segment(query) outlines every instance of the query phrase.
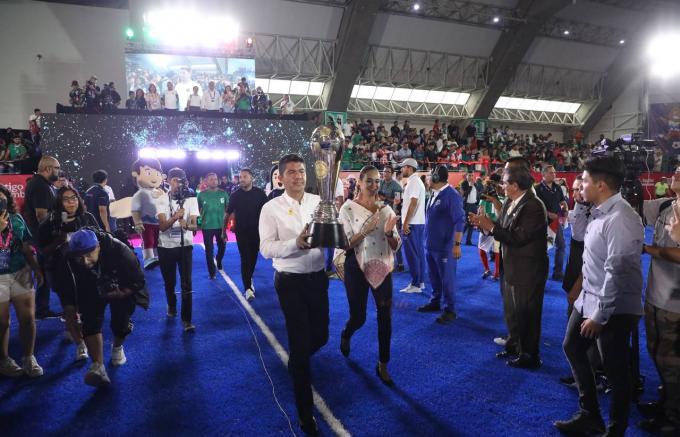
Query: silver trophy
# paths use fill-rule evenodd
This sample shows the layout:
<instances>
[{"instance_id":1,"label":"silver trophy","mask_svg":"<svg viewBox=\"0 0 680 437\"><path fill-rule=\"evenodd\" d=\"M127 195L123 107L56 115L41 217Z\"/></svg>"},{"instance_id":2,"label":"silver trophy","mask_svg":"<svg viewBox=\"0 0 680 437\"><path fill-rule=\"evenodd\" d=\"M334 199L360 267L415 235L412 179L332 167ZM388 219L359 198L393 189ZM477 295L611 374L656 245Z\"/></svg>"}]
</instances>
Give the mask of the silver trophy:
<instances>
[{"instance_id":1,"label":"silver trophy","mask_svg":"<svg viewBox=\"0 0 680 437\"><path fill-rule=\"evenodd\" d=\"M342 225L338 221L338 213L335 203L334 195L338 178L344 142L344 137L335 125L322 125L315 129L311 137L310 143L314 164L314 170L317 182L317 186L321 201L314 212L310 229L310 243L312 247L332 247L344 249L348 244Z\"/></svg>"}]
</instances>

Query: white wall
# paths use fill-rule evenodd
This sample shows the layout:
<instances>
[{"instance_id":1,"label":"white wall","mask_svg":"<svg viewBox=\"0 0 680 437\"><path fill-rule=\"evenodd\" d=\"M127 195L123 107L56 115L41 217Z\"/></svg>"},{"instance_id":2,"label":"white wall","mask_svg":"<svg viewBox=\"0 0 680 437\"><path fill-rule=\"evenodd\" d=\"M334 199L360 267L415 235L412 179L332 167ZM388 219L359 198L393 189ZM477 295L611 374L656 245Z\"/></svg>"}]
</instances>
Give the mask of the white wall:
<instances>
[{"instance_id":1,"label":"white wall","mask_svg":"<svg viewBox=\"0 0 680 437\"><path fill-rule=\"evenodd\" d=\"M26 128L29 115L36 106L46 112L54 112L56 103L67 103L71 80L78 80L81 84L92 75L97 75L100 81L114 81L124 90L125 78L124 55L125 38L123 33L128 21L128 12L124 10L76 6L17 0L0 1L0 15L2 22L0 29L0 51L2 58L0 89L2 100L0 107L0 127ZM42 60L38 60L36 54L42 54Z\"/></svg>"},{"instance_id":2,"label":"white wall","mask_svg":"<svg viewBox=\"0 0 680 437\"><path fill-rule=\"evenodd\" d=\"M614 102L611 107L600 120L589 134L588 141L594 141L598 140L601 134L610 139L615 139L625 134L629 134L638 130L642 121L642 112L640 102L642 91L642 79L638 78L628 85L624 91Z\"/></svg>"}]
</instances>

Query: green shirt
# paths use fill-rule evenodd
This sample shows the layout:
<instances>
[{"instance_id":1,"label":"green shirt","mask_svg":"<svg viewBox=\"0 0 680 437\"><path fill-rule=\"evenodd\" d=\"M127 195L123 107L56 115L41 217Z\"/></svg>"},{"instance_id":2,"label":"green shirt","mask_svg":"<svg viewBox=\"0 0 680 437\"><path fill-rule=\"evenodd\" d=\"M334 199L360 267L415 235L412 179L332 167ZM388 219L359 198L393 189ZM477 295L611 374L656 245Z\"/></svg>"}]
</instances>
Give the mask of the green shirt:
<instances>
[{"instance_id":1,"label":"green shirt","mask_svg":"<svg viewBox=\"0 0 680 437\"><path fill-rule=\"evenodd\" d=\"M226 208L229 200L229 196L224 190L218 189L214 191L210 190L203 191L199 193L197 198L201 215L201 229L224 229L224 220Z\"/></svg>"},{"instance_id":2,"label":"green shirt","mask_svg":"<svg viewBox=\"0 0 680 437\"><path fill-rule=\"evenodd\" d=\"M12 142L9 146L10 154L10 160L14 160L26 154L27 152L26 148L21 144L16 144Z\"/></svg>"},{"instance_id":3,"label":"green shirt","mask_svg":"<svg viewBox=\"0 0 680 437\"><path fill-rule=\"evenodd\" d=\"M9 253L8 268L0 268L0 274L5 274L14 273L24 268L27 264L23 253L23 243L28 241L31 239L31 235L22 217L18 214L10 214L10 223L12 227L12 237L9 243ZM3 232L0 236L3 243L9 234Z\"/></svg>"},{"instance_id":4,"label":"green shirt","mask_svg":"<svg viewBox=\"0 0 680 437\"><path fill-rule=\"evenodd\" d=\"M667 183L657 182L655 185L655 194L658 196L662 196L666 195L669 186Z\"/></svg>"}]
</instances>

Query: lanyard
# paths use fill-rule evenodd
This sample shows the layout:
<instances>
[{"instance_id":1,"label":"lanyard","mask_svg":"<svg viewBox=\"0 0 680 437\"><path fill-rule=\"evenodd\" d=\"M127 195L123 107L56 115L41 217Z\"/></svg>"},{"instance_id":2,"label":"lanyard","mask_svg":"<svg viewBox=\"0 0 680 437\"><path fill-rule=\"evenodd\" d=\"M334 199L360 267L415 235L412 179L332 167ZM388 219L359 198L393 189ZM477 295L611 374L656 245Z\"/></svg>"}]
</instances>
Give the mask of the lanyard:
<instances>
[{"instance_id":1,"label":"lanyard","mask_svg":"<svg viewBox=\"0 0 680 437\"><path fill-rule=\"evenodd\" d=\"M8 232L7 237L3 239L1 234L0 237L0 249L9 249L13 236L13 229L11 221L11 218L8 218Z\"/></svg>"}]
</instances>

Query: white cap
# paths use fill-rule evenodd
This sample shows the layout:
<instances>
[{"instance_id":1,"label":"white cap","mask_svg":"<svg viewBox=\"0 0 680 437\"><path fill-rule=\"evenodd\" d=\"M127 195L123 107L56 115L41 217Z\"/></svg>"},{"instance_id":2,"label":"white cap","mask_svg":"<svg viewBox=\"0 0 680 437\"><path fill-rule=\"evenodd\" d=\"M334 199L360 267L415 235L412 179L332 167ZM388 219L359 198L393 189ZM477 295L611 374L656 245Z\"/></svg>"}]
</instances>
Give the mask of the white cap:
<instances>
[{"instance_id":1,"label":"white cap","mask_svg":"<svg viewBox=\"0 0 680 437\"><path fill-rule=\"evenodd\" d=\"M399 167L409 166L414 168L416 171L418 168L418 164L416 160L412 158L407 158L400 163Z\"/></svg>"}]
</instances>

